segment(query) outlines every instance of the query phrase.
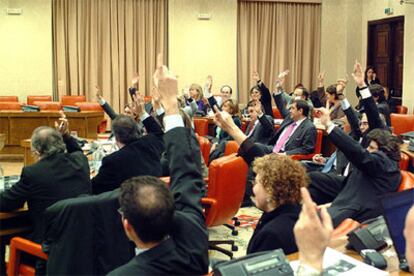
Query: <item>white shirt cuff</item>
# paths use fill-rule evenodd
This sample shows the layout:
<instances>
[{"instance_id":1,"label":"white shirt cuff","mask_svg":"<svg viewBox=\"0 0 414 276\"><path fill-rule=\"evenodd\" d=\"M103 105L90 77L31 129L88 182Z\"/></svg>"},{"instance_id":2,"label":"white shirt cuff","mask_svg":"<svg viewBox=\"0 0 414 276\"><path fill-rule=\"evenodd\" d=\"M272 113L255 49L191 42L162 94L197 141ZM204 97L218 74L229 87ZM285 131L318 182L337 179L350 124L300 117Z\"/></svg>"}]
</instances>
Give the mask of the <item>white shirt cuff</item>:
<instances>
[{"instance_id":1,"label":"white shirt cuff","mask_svg":"<svg viewBox=\"0 0 414 276\"><path fill-rule=\"evenodd\" d=\"M172 114L174 115L168 115L164 116L164 120L165 132L167 132L172 129L178 127L184 127L184 123L182 118L181 115L177 114Z\"/></svg>"},{"instance_id":2,"label":"white shirt cuff","mask_svg":"<svg viewBox=\"0 0 414 276\"><path fill-rule=\"evenodd\" d=\"M362 99L364 99L368 98L372 96L370 92L368 87L365 88L361 90L359 90L359 91L361 95Z\"/></svg>"},{"instance_id":3,"label":"white shirt cuff","mask_svg":"<svg viewBox=\"0 0 414 276\"><path fill-rule=\"evenodd\" d=\"M157 115L161 115L161 114L165 113L165 111L163 107L161 105L157 110L156 108L156 113Z\"/></svg>"},{"instance_id":4,"label":"white shirt cuff","mask_svg":"<svg viewBox=\"0 0 414 276\"><path fill-rule=\"evenodd\" d=\"M333 130L335 128L335 124L331 122L331 123L327 128L327 133L330 134Z\"/></svg>"},{"instance_id":5,"label":"white shirt cuff","mask_svg":"<svg viewBox=\"0 0 414 276\"><path fill-rule=\"evenodd\" d=\"M99 98L98 101L98 102L102 107L106 102L103 98Z\"/></svg>"},{"instance_id":6,"label":"white shirt cuff","mask_svg":"<svg viewBox=\"0 0 414 276\"><path fill-rule=\"evenodd\" d=\"M283 89L279 88L281 89L277 89L274 91L273 92L274 95L279 95L283 93Z\"/></svg>"},{"instance_id":7,"label":"white shirt cuff","mask_svg":"<svg viewBox=\"0 0 414 276\"><path fill-rule=\"evenodd\" d=\"M140 117L141 122L142 122L150 116L147 112L144 112Z\"/></svg>"},{"instance_id":8,"label":"white shirt cuff","mask_svg":"<svg viewBox=\"0 0 414 276\"><path fill-rule=\"evenodd\" d=\"M340 103L343 111L344 110L345 110L349 108L350 107L350 103L349 102L346 98L340 101Z\"/></svg>"}]
</instances>

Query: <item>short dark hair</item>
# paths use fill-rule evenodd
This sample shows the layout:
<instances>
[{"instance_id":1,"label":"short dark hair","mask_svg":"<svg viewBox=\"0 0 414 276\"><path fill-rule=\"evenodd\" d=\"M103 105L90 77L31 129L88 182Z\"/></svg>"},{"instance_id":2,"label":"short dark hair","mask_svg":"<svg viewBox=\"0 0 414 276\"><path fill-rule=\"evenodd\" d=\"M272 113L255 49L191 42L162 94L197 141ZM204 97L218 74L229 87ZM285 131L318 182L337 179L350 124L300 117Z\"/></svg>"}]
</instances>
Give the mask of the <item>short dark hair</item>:
<instances>
[{"instance_id":1,"label":"short dark hair","mask_svg":"<svg viewBox=\"0 0 414 276\"><path fill-rule=\"evenodd\" d=\"M232 94L232 87L229 85L224 85L220 88L220 92L223 88L228 87L230 90L230 94Z\"/></svg>"},{"instance_id":2,"label":"short dark hair","mask_svg":"<svg viewBox=\"0 0 414 276\"><path fill-rule=\"evenodd\" d=\"M334 99L337 100L339 99L337 94L336 85L331 85L327 87L326 92L331 95L334 95Z\"/></svg>"},{"instance_id":3,"label":"short dark hair","mask_svg":"<svg viewBox=\"0 0 414 276\"><path fill-rule=\"evenodd\" d=\"M398 137L394 135L391 134L388 130L380 129L373 129L373 130L369 132L367 136L368 140L368 142L374 141L378 144L378 149L383 152L391 159L395 161L399 161L401 157L400 148L400 141Z\"/></svg>"},{"instance_id":4,"label":"short dark hair","mask_svg":"<svg viewBox=\"0 0 414 276\"><path fill-rule=\"evenodd\" d=\"M117 140L124 144L128 144L138 139L139 137L137 124L133 119L126 115L119 115L113 120L112 125L112 130Z\"/></svg>"},{"instance_id":5,"label":"short dark hair","mask_svg":"<svg viewBox=\"0 0 414 276\"><path fill-rule=\"evenodd\" d=\"M256 105L256 100L250 100L247 105L247 108L251 107L255 107Z\"/></svg>"},{"instance_id":6,"label":"short dark hair","mask_svg":"<svg viewBox=\"0 0 414 276\"><path fill-rule=\"evenodd\" d=\"M381 85L377 84L371 84L373 85L369 85L369 89L373 97L378 97L378 102L380 103L385 101L384 90L384 89Z\"/></svg>"},{"instance_id":7,"label":"short dark hair","mask_svg":"<svg viewBox=\"0 0 414 276\"><path fill-rule=\"evenodd\" d=\"M145 243L150 242L158 242L163 240L170 232L172 225L172 220L174 213L174 201L171 193L167 188L165 183L158 178L153 176L139 176L128 179L121 184L119 200L120 208L124 217L129 221L140 240Z\"/></svg>"},{"instance_id":8,"label":"short dark hair","mask_svg":"<svg viewBox=\"0 0 414 276\"><path fill-rule=\"evenodd\" d=\"M258 90L262 95L262 92L259 86L257 85L256 85L252 87L251 88L249 92L249 95L251 95L254 89L255 91L255 89Z\"/></svg>"},{"instance_id":9,"label":"short dark hair","mask_svg":"<svg viewBox=\"0 0 414 276\"><path fill-rule=\"evenodd\" d=\"M296 103L296 108L299 109L297 110L302 109L302 113L305 117L309 117L308 116L310 108L308 104L305 100L293 100L291 104Z\"/></svg>"}]
</instances>

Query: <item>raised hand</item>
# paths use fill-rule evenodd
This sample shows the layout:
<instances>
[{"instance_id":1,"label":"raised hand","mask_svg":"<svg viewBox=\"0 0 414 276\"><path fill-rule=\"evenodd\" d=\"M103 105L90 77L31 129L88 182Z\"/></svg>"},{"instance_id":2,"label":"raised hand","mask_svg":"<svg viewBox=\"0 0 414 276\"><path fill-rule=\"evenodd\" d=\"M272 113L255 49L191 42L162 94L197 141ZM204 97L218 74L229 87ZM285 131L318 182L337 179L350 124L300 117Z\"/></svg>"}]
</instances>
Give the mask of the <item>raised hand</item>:
<instances>
[{"instance_id":1,"label":"raised hand","mask_svg":"<svg viewBox=\"0 0 414 276\"><path fill-rule=\"evenodd\" d=\"M326 127L330 125L331 124L330 113L328 109L326 108L320 108L317 110L321 115L319 119L320 119L320 123L324 126Z\"/></svg>"},{"instance_id":2,"label":"raised hand","mask_svg":"<svg viewBox=\"0 0 414 276\"><path fill-rule=\"evenodd\" d=\"M318 87L323 87L324 85L325 72L323 71L324 72L320 72L318 75Z\"/></svg>"},{"instance_id":3,"label":"raised hand","mask_svg":"<svg viewBox=\"0 0 414 276\"><path fill-rule=\"evenodd\" d=\"M344 100L346 96L345 95L345 88L348 81L347 78L345 79L338 79L337 81L336 92L339 100Z\"/></svg>"},{"instance_id":4,"label":"raised hand","mask_svg":"<svg viewBox=\"0 0 414 276\"><path fill-rule=\"evenodd\" d=\"M163 63L163 57L160 53L157 58L157 68L154 73L153 76L154 83L158 90L161 97L162 103L165 109L166 115L173 114L178 114L177 96L178 86L176 77L168 69Z\"/></svg>"},{"instance_id":5,"label":"raised hand","mask_svg":"<svg viewBox=\"0 0 414 276\"><path fill-rule=\"evenodd\" d=\"M206 81L206 89L207 87L208 91L211 91L212 86L213 82L212 76L210 75L208 75Z\"/></svg>"},{"instance_id":6,"label":"raised hand","mask_svg":"<svg viewBox=\"0 0 414 276\"><path fill-rule=\"evenodd\" d=\"M216 105L213 107L215 111L214 120L215 124L219 127L224 131L228 132L229 133L234 127L238 128L237 127L234 122L232 116L228 113L224 111L220 111Z\"/></svg>"},{"instance_id":7,"label":"raised hand","mask_svg":"<svg viewBox=\"0 0 414 276\"><path fill-rule=\"evenodd\" d=\"M256 101L255 103L254 110L258 116L261 116L263 114L261 102L260 101Z\"/></svg>"},{"instance_id":8,"label":"raised hand","mask_svg":"<svg viewBox=\"0 0 414 276\"><path fill-rule=\"evenodd\" d=\"M301 193L303 202L302 209L298 220L294 228L295 239L299 250L299 259L302 264L308 265L320 271L322 271L323 256L326 248L330 240L333 231L333 227L331 218L325 207L320 208L320 218L318 215L317 205L313 202L307 188L301 188Z\"/></svg>"},{"instance_id":9,"label":"raised hand","mask_svg":"<svg viewBox=\"0 0 414 276\"><path fill-rule=\"evenodd\" d=\"M159 93L157 88L155 86L153 87L152 88L151 94L152 98L152 102L154 109L158 109L161 105L161 97Z\"/></svg>"},{"instance_id":10,"label":"raised hand","mask_svg":"<svg viewBox=\"0 0 414 276\"><path fill-rule=\"evenodd\" d=\"M95 93L97 101L99 101L103 99L100 89L98 85L95 85Z\"/></svg>"},{"instance_id":11,"label":"raised hand","mask_svg":"<svg viewBox=\"0 0 414 276\"><path fill-rule=\"evenodd\" d=\"M258 71L253 71L252 76L252 77L255 82L259 82L261 79L259 74Z\"/></svg>"},{"instance_id":12,"label":"raised hand","mask_svg":"<svg viewBox=\"0 0 414 276\"><path fill-rule=\"evenodd\" d=\"M54 123L55 127L56 130L60 132L62 136L70 135L69 134L69 126L68 121L66 117L66 116L62 110L60 112L59 124L56 120Z\"/></svg>"},{"instance_id":13,"label":"raised hand","mask_svg":"<svg viewBox=\"0 0 414 276\"><path fill-rule=\"evenodd\" d=\"M131 80L131 84L132 86L136 86L138 84L139 78L139 76L136 72Z\"/></svg>"},{"instance_id":14,"label":"raised hand","mask_svg":"<svg viewBox=\"0 0 414 276\"><path fill-rule=\"evenodd\" d=\"M279 89L282 87L289 72L288 68L287 70L282 71L284 72L279 73L278 77L276 81L276 88Z\"/></svg>"},{"instance_id":15,"label":"raised hand","mask_svg":"<svg viewBox=\"0 0 414 276\"><path fill-rule=\"evenodd\" d=\"M362 88L362 87L366 86L364 78L364 74L361 66L359 62L357 61L356 61L354 66L354 70L352 74L353 77L358 87Z\"/></svg>"}]
</instances>

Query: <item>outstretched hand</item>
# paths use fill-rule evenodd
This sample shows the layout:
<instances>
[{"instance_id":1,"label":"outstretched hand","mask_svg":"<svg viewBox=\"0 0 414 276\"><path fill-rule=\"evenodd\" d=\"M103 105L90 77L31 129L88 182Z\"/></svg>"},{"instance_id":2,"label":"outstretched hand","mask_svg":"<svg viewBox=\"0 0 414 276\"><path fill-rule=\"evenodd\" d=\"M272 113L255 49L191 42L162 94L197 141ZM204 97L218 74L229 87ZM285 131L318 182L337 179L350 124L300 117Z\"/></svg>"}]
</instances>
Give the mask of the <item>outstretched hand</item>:
<instances>
[{"instance_id":1,"label":"outstretched hand","mask_svg":"<svg viewBox=\"0 0 414 276\"><path fill-rule=\"evenodd\" d=\"M137 85L139 80L139 76L138 73L135 73L132 79L131 80L131 84L132 86L136 86Z\"/></svg>"},{"instance_id":2,"label":"outstretched hand","mask_svg":"<svg viewBox=\"0 0 414 276\"><path fill-rule=\"evenodd\" d=\"M362 87L366 86L364 78L364 74L360 63L357 60L354 65L354 70L352 74L353 77L358 87L362 88Z\"/></svg>"},{"instance_id":3,"label":"outstretched hand","mask_svg":"<svg viewBox=\"0 0 414 276\"><path fill-rule=\"evenodd\" d=\"M258 71L253 71L252 76L252 77L255 82L259 82L261 79L259 74Z\"/></svg>"},{"instance_id":4,"label":"outstretched hand","mask_svg":"<svg viewBox=\"0 0 414 276\"><path fill-rule=\"evenodd\" d=\"M98 85L95 85L95 93L97 101L99 101L103 99L100 89Z\"/></svg>"},{"instance_id":5,"label":"outstretched hand","mask_svg":"<svg viewBox=\"0 0 414 276\"><path fill-rule=\"evenodd\" d=\"M326 127L330 125L331 123L330 115L330 111L326 108L320 108L316 111L321 115L319 119L321 124Z\"/></svg>"},{"instance_id":6,"label":"outstretched hand","mask_svg":"<svg viewBox=\"0 0 414 276\"><path fill-rule=\"evenodd\" d=\"M234 122L232 116L228 113L224 111L220 111L216 105L213 107L215 111L214 120L215 124L223 130L229 133L234 127L237 127Z\"/></svg>"},{"instance_id":7,"label":"outstretched hand","mask_svg":"<svg viewBox=\"0 0 414 276\"><path fill-rule=\"evenodd\" d=\"M211 75L208 75L206 81L206 88L209 90L207 91L211 91L213 80Z\"/></svg>"},{"instance_id":8,"label":"outstretched hand","mask_svg":"<svg viewBox=\"0 0 414 276\"><path fill-rule=\"evenodd\" d=\"M316 269L322 271L323 256L326 248L331 238L333 230L333 226L331 218L325 207L320 208L320 218L318 215L318 210L317 205L313 202L308 190L305 188L301 188L301 193L303 202L302 209L298 220L294 228L295 239L299 250L299 259L301 263L311 266Z\"/></svg>"},{"instance_id":9,"label":"outstretched hand","mask_svg":"<svg viewBox=\"0 0 414 276\"><path fill-rule=\"evenodd\" d=\"M318 76L318 87L322 87L324 86L325 72L323 71L319 73Z\"/></svg>"},{"instance_id":10,"label":"outstretched hand","mask_svg":"<svg viewBox=\"0 0 414 276\"><path fill-rule=\"evenodd\" d=\"M62 110L60 112L59 124L57 121L54 122L55 128L58 132L60 132L62 136L70 135L69 134L69 126L68 121L66 117L66 116Z\"/></svg>"},{"instance_id":11,"label":"outstretched hand","mask_svg":"<svg viewBox=\"0 0 414 276\"><path fill-rule=\"evenodd\" d=\"M341 100L345 99L345 91L346 85L348 81L347 78L345 79L338 79L337 82L336 89L336 93L338 97L339 100Z\"/></svg>"},{"instance_id":12,"label":"outstretched hand","mask_svg":"<svg viewBox=\"0 0 414 276\"><path fill-rule=\"evenodd\" d=\"M176 77L163 63L163 59L162 54L159 54L157 58L157 67L153 75L154 83L159 92L161 99L161 101L165 109L166 115L173 114L178 114L177 96L178 86Z\"/></svg>"},{"instance_id":13,"label":"outstretched hand","mask_svg":"<svg viewBox=\"0 0 414 276\"><path fill-rule=\"evenodd\" d=\"M133 107L133 111L137 116L138 119L145 111L144 104L144 99L140 92L135 94L133 94L133 99L134 101L132 107Z\"/></svg>"},{"instance_id":14,"label":"outstretched hand","mask_svg":"<svg viewBox=\"0 0 414 276\"><path fill-rule=\"evenodd\" d=\"M276 81L276 89L280 89L283 85L285 81L287 74L288 76L289 71L288 69L286 70L282 71L284 72L279 73L278 77Z\"/></svg>"}]
</instances>

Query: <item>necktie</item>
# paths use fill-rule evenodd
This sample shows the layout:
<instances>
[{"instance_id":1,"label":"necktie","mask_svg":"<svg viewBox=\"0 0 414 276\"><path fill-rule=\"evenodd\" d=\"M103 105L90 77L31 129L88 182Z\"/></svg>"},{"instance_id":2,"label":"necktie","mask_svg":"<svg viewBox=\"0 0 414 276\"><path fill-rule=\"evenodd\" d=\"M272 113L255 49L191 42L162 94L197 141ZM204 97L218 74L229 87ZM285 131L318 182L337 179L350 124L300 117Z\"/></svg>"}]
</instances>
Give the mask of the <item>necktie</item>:
<instances>
[{"instance_id":1,"label":"necktie","mask_svg":"<svg viewBox=\"0 0 414 276\"><path fill-rule=\"evenodd\" d=\"M250 130L247 136L250 137L252 134L255 128L256 124L254 123L250 123L251 125L250 126Z\"/></svg>"},{"instance_id":2,"label":"necktie","mask_svg":"<svg viewBox=\"0 0 414 276\"><path fill-rule=\"evenodd\" d=\"M293 122L292 124L288 126L286 130L281 137L280 136L276 143L276 144L273 149L273 152L276 153L280 152L280 151L285 143L286 143L293 132L294 129L296 125L296 122Z\"/></svg>"},{"instance_id":3,"label":"necktie","mask_svg":"<svg viewBox=\"0 0 414 276\"><path fill-rule=\"evenodd\" d=\"M330 172L336 159L336 151L335 151L328 160L325 165L321 171L322 173L326 173Z\"/></svg>"}]
</instances>

